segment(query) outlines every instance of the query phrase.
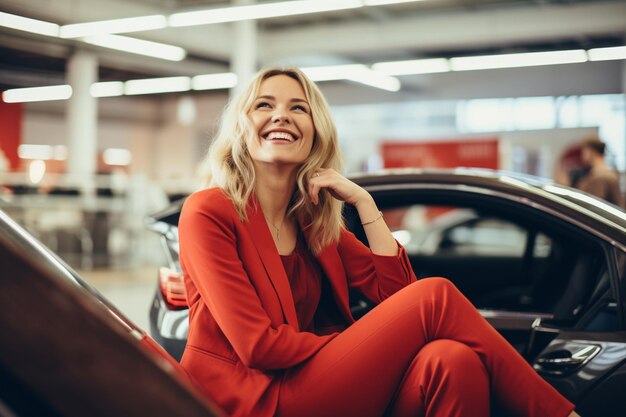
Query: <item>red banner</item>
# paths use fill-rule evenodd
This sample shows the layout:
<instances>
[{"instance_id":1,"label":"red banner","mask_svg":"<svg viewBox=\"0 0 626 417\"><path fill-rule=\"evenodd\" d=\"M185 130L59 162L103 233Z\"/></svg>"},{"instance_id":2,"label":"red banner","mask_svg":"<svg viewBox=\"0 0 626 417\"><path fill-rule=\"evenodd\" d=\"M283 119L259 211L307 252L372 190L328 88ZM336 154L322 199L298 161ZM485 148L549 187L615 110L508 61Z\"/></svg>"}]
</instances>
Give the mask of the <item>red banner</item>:
<instances>
[{"instance_id":1,"label":"red banner","mask_svg":"<svg viewBox=\"0 0 626 417\"><path fill-rule=\"evenodd\" d=\"M470 167L498 169L499 165L498 138L493 136L488 138L474 138L461 140L413 141L382 142L381 153L385 168L405 167L436 168Z\"/></svg>"},{"instance_id":2,"label":"red banner","mask_svg":"<svg viewBox=\"0 0 626 417\"><path fill-rule=\"evenodd\" d=\"M23 107L21 103L6 103L0 100L0 149L9 163L9 170L17 170L20 166L20 161L18 155L18 148L22 140L22 117Z\"/></svg>"}]
</instances>

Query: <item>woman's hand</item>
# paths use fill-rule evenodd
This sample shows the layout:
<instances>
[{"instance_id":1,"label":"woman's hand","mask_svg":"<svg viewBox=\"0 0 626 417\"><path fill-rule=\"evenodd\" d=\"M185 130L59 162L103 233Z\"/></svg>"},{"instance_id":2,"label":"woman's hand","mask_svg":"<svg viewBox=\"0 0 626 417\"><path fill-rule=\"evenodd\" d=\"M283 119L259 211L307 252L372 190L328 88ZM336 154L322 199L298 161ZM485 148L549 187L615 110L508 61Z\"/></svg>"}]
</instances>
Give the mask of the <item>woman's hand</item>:
<instances>
[{"instance_id":1,"label":"woman's hand","mask_svg":"<svg viewBox=\"0 0 626 417\"><path fill-rule=\"evenodd\" d=\"M356 206L363 202L372 201L372 198L368 192L333 169L320 169L309 179L309 188L308 192L312 202L316 205L319 204L319 193L321 189L327 189L334 198L349 204Z\"/></svg>"},{"instance_id":2,"label":"woman's hand","mask_svg":"<svg viewBox=\"0 0 626 417\"><path fill-rule=\"evenodd\" d=\"M314 204L319 204L319 193L321 189L326 189L336 199L355 206L369 242L372 253L379 255L394 256L398 254L398 246L383 218L381 213L377 207L375 201L369 193L358 185L351 181L332 169L320 169L309 179L309 196Z\"/></svg>"}]
</instances>

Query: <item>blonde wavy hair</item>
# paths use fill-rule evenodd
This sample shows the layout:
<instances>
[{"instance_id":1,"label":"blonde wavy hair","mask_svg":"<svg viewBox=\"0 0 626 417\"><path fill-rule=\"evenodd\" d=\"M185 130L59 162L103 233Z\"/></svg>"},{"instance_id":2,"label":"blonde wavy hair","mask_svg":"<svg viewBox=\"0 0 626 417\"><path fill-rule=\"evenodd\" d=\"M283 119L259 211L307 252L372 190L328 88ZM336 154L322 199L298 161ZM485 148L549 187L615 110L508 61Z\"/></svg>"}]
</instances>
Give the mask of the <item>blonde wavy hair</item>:
<instances>
[{"instance_id":1,"label":"blonde wavy hair","mask_svg":"<svg viewBox=\"0 0 626 417\"><path fill-rule=\"evenodd\" d=\"M299 82L304 91L311 110L315 132L312 149L308 158L298 169L296 177L296 187L293 192L288 214L295 215L299 222L309 229L309 248L318 255L325 246L338 241L341 229L343 225L342 210L343 203L334 198L324 189L320 192L318 205L313 205L307 193L309 179L319 168L331 168L341 172L343 164L339 149L336 129L326 101L318 87L298 68L289 67L285 68L272 67L261 70L246 88L228 103L222 116L220 127L210 146L202 166L206 187L220 187L232 201L241 220L247 222L246 207L254 190L256 177L253 164L246 145L248 138L253 139L258 135L249 119L248 114L259 92L260 86L263 81L274 76L283 75L289 76Z\"/></svg>"}]
</instances>

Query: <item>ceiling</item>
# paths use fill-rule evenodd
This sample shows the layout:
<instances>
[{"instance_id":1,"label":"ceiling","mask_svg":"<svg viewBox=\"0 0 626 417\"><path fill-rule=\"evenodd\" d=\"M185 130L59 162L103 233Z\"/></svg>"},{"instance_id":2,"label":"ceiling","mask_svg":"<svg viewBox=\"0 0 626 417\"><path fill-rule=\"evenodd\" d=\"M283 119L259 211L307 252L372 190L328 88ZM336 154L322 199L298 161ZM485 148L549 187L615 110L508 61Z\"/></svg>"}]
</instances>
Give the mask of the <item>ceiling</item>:
<instances>
[{"instance_id":1,"label":"ceiling","mask_svg":"<svg viewBox=\"0 0 626 417\"><path fill-rule=\"evenodd\" d=\"M343 63L371 64L382 61L484 54L602 47L624 45L626 41L626 1L576 0L427 0L400 4L258 20L258 66L277 64L310 66ZM76 40L47 37L0 27L0 89L56 84L63 83L67 58L79 47L97 52L100 65L99 77L100 81L180 75L192 75L228 71L234 47L233 23L218 24L129 33L124 35L179 46L187 50L187 58L180 62L165 61L91 46ZM165 14L202 8L228 6L222 0L0 0L0 11L60 24L58 25L155 14ZM421 88L425 77L402 76L403 88Z\"/></svg>"}]
</instances>

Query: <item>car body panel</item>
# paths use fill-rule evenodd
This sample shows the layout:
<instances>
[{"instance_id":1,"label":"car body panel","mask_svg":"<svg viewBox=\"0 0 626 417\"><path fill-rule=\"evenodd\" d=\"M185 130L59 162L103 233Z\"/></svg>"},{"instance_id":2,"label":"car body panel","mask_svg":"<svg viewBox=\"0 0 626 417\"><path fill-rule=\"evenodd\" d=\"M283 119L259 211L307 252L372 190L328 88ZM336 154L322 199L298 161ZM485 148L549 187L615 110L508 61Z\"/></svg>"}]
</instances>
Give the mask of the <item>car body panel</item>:
<instances>
[{"instance_id":1,"label":"car body panel","mask_svg":"<svg viewBox=\"0 0 626 417\"><path fill-rule=\"evenodd\" d=\"M214 405L195 388L182 368L148 336L116 309L66 265L8 217L4 212L0 211L0 270L4 271L0 284L0 334L3 341L0 346L0 414L19 416L41 415L52 416L175 416L217 416L222 415Z\"/></svg>"}]
</instances>

